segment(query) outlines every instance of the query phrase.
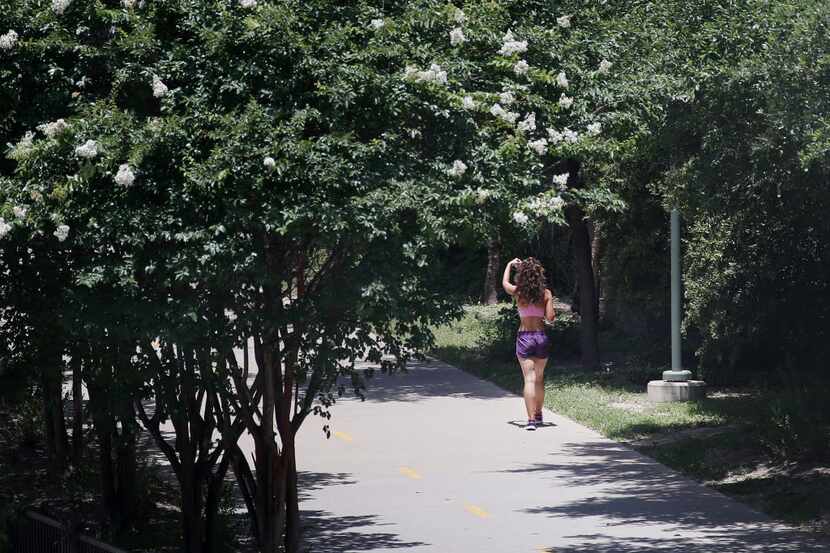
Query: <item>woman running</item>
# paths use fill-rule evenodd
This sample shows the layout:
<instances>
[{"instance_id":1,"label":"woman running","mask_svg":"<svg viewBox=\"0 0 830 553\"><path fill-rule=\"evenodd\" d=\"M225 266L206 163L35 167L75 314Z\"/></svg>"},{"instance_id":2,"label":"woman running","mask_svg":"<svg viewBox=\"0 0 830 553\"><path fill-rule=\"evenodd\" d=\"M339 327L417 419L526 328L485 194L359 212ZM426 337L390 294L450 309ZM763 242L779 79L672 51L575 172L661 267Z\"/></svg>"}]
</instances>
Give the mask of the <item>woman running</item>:
<instances>
[{"instance_id":1,"label":"woman running","mask_svg":"<svg viewBox=\"0 0 830 553\"><path fill-rule=\"evenodd\" d=\"M543 421L542 409L544 402L544 371L549 353L549 341L544 329L545 320L553 322L555 315L552 292L547 288L543 267L535 258L531 257L523 261L517 258L509 262L504 271L502 284L506 292L516 298L521 322L516 341L516 353L524 378L523 394L528 416L527 430L536 430L537 425L542 425ZM517 270L515 285L510 282L511 267Z\"/></svg>"}]
</instances>

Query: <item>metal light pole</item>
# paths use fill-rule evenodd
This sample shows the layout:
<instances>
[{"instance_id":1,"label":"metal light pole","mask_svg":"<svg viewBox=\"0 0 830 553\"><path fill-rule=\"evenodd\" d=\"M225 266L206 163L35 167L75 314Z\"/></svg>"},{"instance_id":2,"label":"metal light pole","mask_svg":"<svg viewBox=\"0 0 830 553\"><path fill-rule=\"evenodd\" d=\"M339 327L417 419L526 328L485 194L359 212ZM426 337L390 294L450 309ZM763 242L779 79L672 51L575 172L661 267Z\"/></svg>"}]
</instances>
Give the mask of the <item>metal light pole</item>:
<instances>
[{"instance_id":1,"label":"metal light pole","mask_svg":"<svg viewBox=\"0 0 830 553\"><path fill-rule=\"evenodd\" d=\"M681 287L682 283L680 269L680 223L679 212L674 208L671 213L671 326L671 333L672 363L671 368L674 370L682 370L681 339Z\"/></svg>"},{"instance_id":2,"label":"metal light pole","mask_svg":"<svg viewBox=\"0 0 830 553\"><path fill-rule=\"evenodd\" d=\"M681 288L682 284L680 260L680 217L677 208L671 210L671 355L672 359L671 370L663 372L663 380L677 382L688 381L691 377L691 372L682 368L681 342Z\"/></svg>"},{"instance_id":3,"label":"metal light pole","mask_svg":"<svg viewBox=\"0 0 830 553\"><path fill-rule=\"evenodd\" d=\"M691 371L682 369L681 341L682 293L680 235L681 227L678 209L672 209L671 214L671 348L671 370L663 371L663 379L649 382L647 388L649 399L656 402L688 401L705 397L705 382L691 380Z\"/></svg>"}]
</instances>

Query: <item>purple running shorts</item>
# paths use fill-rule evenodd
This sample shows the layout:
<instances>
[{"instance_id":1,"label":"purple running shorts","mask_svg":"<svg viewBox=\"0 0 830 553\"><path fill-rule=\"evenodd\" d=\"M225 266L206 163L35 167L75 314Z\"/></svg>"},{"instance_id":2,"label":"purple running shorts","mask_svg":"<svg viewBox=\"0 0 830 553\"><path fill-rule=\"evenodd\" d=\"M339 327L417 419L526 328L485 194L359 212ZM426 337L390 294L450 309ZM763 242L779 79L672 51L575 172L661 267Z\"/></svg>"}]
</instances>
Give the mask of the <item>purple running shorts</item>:
<instances>
[{"instance_id":1,"label":"purple running shorts","mask_svg":"<svg viewBox=\"0 0 830 553\"><path fill-rule=\"evenodd\" d=\"M516 340L516 355L520 358L538 358L543 359L549 357L549 340L545 331L519 331Z\"/></svg>"}]
</instances>

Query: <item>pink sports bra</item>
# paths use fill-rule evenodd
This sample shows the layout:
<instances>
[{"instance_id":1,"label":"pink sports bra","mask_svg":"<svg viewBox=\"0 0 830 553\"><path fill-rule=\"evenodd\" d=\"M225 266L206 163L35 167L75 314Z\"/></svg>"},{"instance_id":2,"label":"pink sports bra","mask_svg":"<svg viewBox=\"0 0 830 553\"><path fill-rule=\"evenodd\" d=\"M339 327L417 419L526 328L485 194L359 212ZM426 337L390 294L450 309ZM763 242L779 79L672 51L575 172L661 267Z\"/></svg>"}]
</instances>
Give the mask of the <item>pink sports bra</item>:
<instances>
[{"instance_id":1,"label":"pink sports bra","mask_svg":"<svg viewBox=\"0 0 830 553\"><path fill-rule=\"evenodd\" d=\"M520 317L544 317L545 313L545 309L543 306L535 305L530 305L523 307L517 304Z\"/></svg>"}]
</instances>

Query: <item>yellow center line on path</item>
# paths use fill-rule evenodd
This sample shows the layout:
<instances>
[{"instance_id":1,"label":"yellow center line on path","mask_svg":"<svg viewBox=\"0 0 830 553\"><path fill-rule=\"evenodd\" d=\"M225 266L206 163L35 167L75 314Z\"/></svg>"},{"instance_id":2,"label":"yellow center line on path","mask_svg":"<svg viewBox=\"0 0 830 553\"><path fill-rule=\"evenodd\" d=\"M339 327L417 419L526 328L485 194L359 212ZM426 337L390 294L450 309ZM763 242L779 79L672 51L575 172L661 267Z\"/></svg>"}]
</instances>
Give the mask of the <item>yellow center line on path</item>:
<instances>
[{"instance_id":1,"label":"yellow center line on path","mask_svg":"<svg viewBox=\"0 0 830 553\"><path fill-rule=\"evenodd\" d=\"M480 518L485 519L489 518L490 514L479 506L469 504L465 504L465 510L474 515Z\"/></svg>"},{"instance_id":2,"label":"yellow center line on path","mask_svg":"<svg viewBox=\"0 0 830 553\"><path fill-rule=\"evenodd\" d=\"M334 432L335 437L336 437L344 441L349 442L349 443L353 441L353 439L351 435L347 433L339 431Z\"/></svg>"},{"instance_id":3,"label":"yellow center line on path","mask_svg":"<svg viewBox=\"0 0 830 553\"><path fill-rule=\"evenodd\" d=\"M419 480L423 478L418 472L413 469L409 467L404 466L400 468L400 473L403 475L415 480Z\"/></svg>"}]
</instances>

